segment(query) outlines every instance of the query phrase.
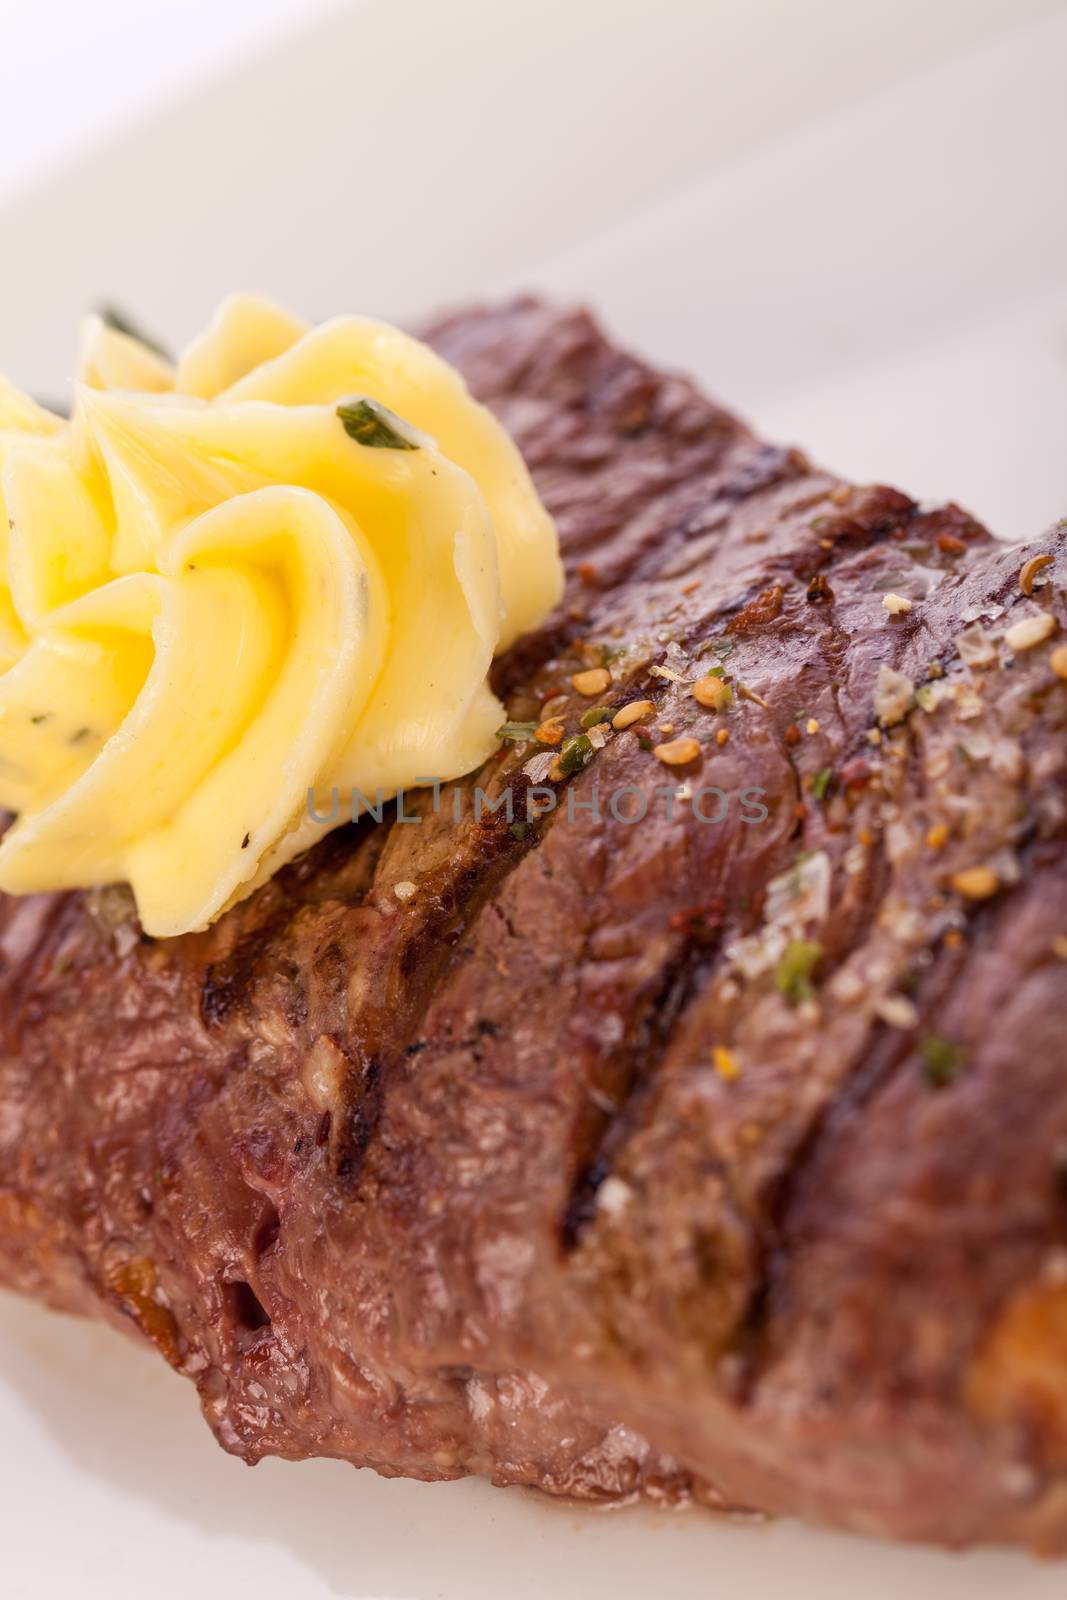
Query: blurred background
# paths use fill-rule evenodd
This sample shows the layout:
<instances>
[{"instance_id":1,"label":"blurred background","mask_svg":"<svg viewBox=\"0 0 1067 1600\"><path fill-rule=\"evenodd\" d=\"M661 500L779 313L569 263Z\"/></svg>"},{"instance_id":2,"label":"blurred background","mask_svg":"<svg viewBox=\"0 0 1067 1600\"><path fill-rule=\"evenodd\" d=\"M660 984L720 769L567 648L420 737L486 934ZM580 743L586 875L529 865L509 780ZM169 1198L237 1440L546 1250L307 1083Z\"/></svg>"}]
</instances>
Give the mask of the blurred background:
<instances>
[{"instance_id":1,"label":"blurred background","mask_svg":"<svg viewBox=\"0 0 1067 1600\"><path fill-rule=\"evenodd\" d=\"M314 318L353 308L411 321L445 304L529 288L590 302L623 338L660 362L686 369L773 435L797 441L848 474L895 480L922 496L961 498L1007 537L1031 536L1067 509L1067 11L1064 0L546 0L347 0L156 0L95 0L93 6L0 0L0 263L0 367L42 395L61 395L73 360L78 315L101 300L118 304L170 342L185 340L231 287L263 288Z\"/></svg>"}]
</instances>

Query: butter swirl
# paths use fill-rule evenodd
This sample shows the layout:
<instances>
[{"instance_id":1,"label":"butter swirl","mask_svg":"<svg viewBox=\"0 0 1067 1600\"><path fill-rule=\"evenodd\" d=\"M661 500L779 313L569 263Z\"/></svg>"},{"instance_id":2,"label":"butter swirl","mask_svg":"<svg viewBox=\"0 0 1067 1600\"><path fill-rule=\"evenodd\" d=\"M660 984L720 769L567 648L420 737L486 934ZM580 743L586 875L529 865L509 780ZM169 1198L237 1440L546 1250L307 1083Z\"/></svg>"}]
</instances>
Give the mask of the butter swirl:
<instances>
[{"instance_id":1,"label":"butter swirl","mask_svg":"<svg viewBox=\"0 0 1067 1600\"><path fill-rule=\"evenodd\" d=\"M322 833L308 815L307 794L327 813L331 793L371 795L471 771L491 752L503 713L486 680L493 654L543 619L561 592L556 534L513 443L447 364L421 343L381 323L347 316L311 330L268 301L236 296L172 367L141 343L92 319L85 333L73 417L66 423L0 382L0 804L18 817L0 842L0 889L14 894L128 881L147 933L169 936L204 926Z\"/></svg>"}]
</instances>

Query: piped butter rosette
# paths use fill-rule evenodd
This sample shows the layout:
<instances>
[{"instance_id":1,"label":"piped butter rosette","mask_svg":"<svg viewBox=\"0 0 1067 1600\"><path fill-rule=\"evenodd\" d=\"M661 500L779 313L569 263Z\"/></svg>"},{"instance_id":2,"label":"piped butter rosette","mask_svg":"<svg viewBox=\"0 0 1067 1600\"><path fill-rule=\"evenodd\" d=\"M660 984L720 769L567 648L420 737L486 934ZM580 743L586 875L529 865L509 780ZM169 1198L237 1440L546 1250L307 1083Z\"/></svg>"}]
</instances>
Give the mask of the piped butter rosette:
<instances>
[{"instance_id":1,"label":"piped butter rosette","mask_svg":"<svg viewBox=\"0 0 1067 1600\"><path fill-rule=\"evenodd\" d=\"M13 894L129 882L146 932L169 936L202 927L322 834L321 815L350 816L352 795L375 796L472 771L492 752L503 713L486 680L494 653L543 620L561 593L556 532L509 437L445 362L416 340L379 322L345 317L311 330L268 301L235 297L173 367L143 343L92 318L86 330L72 420L54 417L5 383L0 396L0 806L17 816L0 843L0 889Z\"/></svg>"}]
</instances>

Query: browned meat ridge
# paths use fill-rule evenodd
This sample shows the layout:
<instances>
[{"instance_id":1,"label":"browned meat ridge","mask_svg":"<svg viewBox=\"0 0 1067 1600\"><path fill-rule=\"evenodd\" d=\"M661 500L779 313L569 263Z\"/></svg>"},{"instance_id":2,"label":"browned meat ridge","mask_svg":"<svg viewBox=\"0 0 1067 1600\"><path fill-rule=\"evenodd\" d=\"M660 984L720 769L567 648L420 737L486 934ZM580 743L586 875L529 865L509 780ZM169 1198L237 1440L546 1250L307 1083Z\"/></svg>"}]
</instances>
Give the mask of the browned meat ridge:
<instances>
[{"instance_id":1,"label":"browned meat ridge","mask_svg":"<svg viewBox=\"0 0 1067 1600\"><path fill-rule=\"evenodd\" d=\"M420 799L421 825L368 822L339 831L205 934L156 943L141 937L121 892L0 901L0 1283L134 1328L195 1384L218 1441L241 1457L334 1455L385 1473L437 1479L472 1473L587 1499L700 1496L909 1539L1067 1547L1067 694L1053 651L1066 638L1064 527L1033 548L1059 557L1029 598L1019 590L1025 552L997 544L955 505L929 509L886 487L855 488L758 438L679 378L662 376L612 347L587 316L524 302L443 320L429 335L512 430L559 525L571 583L558 616L498 665L510 717L537 721L552 695L569 736L590 705L655 702L635 727L611 734L579 773L547 782L561 803L533 825ZM477 780L523 799L536 746L504 745ZM734 684L734 707L719 714L689 692L711 640ZM1003 631L1040 612L1058 619L1052 639L1012 651ZM615 680L590 701L569 680L607 657ZM696 761L669 768L652 747L685 736L700 742ZM651 802L639 825L634 795L610 813L605 798L626 785ZM740 804L744 787L765 789L766 821ZM714 801L695 792L714 783L731 801L719 824ZM914 600L896 617L881 605L888 591Z\"/></svg>"}]
</instances>

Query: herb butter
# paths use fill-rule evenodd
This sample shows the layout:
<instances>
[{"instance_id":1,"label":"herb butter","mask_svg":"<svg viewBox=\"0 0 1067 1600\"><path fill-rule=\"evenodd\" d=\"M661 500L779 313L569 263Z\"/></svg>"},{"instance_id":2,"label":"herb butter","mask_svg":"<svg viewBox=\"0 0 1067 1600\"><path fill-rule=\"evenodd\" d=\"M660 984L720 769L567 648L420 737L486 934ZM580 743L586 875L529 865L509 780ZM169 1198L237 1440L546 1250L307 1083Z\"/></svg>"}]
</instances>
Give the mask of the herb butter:
<instances>
[{"instance_id":1,"label":"herb butter","mask_svg":"<svg viewBox=\"0 0 1067 1600\"><path fill-rule=\"evenodd\" d=\"M18 817L0 842L0 889L13 894L129 882L146 932L168 936L203 927L319 836L307 798L322 815L331 792L371 795L471 771L493 750L504 713L486 683L493 654L544 619L562 590L556 533L513 443L447 364L417 340L378 322L347 316L313 329L258 297L233 297L174 365L145 343L95 317L86 328L71 420L55 417L0 380L0 806Z\"/></svg>"}]
</instances>

